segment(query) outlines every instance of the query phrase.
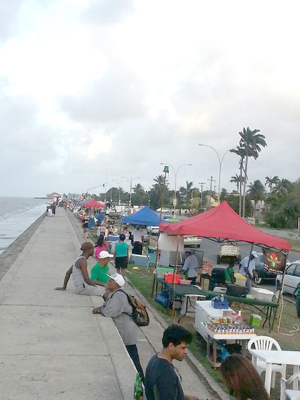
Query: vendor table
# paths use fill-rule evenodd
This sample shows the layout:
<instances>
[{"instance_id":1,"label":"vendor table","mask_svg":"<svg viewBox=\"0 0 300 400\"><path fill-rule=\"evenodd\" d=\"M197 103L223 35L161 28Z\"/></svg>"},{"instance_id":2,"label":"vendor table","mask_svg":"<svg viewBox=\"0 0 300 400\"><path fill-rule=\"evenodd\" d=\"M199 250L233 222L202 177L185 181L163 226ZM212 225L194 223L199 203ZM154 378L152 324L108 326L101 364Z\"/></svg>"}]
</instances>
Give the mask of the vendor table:
<instances>
[{"instance_id":1,"label":"vendor table","mask_svg":"<svg viewBox=\"0 0 300 400\"><path fill-rule=\"evenodd\" d=\"M293 365L293 373L299 372L300 360L300 351L293 351L263 350L249 349L249 352L253 355L254 359L254 365L257 358L261 359L266 363L265 386L267 393L270 394L271 386L272 364ZM298 381L296 378L293 383L293 389L296 390L298 389ZM285 399L285 394L281 392L280 397L281 400ZM282 377L285 378L285 376Z\"/></svg>"},{"instance_id":2,"label":"vendor table","mask_svg":"<svg viewBox=\"0 0 300 400\"><path fill-rule=\"evenodd\" d=\"M202 332L205 332L207 336L207 355L206 357L214 369L220 368L221 363L217 363L217 349L216 340L234 340L242 343L242 353L245 357L246 351L246 342L256 336L256 334L216 334L208 328L205 324L201 323L202 327ZM212 358L210 355L210 344L212 340L213 347Z\"/></svg>"},{"instance_id":3,"label":"vendor table","mask_svg":"<svg viewBox=\"0 0 300 400\"><path fill-rule=\"evenodd\" d=\"M205 295L207 299L215 297L218 293L212 291L204 290L198 286L188 285L181 285L177 284L175 285L171 283L166 283L164 279L155 277L153 281L152 291L152 295L157 292L158 285L161 284L162 287L169 292L172 298L182 301L182 297L188 294L201 295ZM264 315L265 319L263 323L263 328L268 320L269 332L271 332L274 326L278 305L278 303L270 302L265 302L254 299L250 299L243 297L239 297L231 296L224 294L224 298L226 298L230 303L234 302L246 304L252 306L260 312L260 314Z\"/></svg>"}]
</instances>

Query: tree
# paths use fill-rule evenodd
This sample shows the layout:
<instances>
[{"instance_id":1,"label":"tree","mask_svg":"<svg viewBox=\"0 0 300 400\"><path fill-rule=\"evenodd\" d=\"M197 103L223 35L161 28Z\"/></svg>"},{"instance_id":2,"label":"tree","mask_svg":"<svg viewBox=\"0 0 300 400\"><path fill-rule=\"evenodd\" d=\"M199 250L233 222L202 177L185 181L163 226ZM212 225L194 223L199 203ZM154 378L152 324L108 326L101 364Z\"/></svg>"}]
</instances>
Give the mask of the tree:
<instances>
[{"instance_id":1,"label":"tree","mask_svg":"<svg viewBox=\"0 0 300 400\"><path fill-rule=\"evenodd\" d=\"M239 169L240 173L239 178L239 210L238 210L240 217L242 213L242 184L244 181L243 175L244 169L244 161L246 154L245 150L243 147L239 146L237 146L236 149L231 149L230 152L237 154L240 158L239 165Z\"/></svg>"},{"instance_id":2,"label":"tree","mask_svg":"<svg viewBox=\"0 0 300 400\"><path fill-rule=\"evenodd\" d=\"M241 177L239 175L235 174L235 176L232 176L230 180L231 183L235 183L237 187L237 191L239 194L240 188Z\"/></svg>"},{"instance_id":3,"label":"tree","mask_svg":"<svg viewBox=\"0 0 300 400\"><path fill-rule=\"evenodd\" d=\"M165 194L167 194L168 188L167 190L167 185L165 181L165 177L164 175L160 175L153 179L155 183L152 187L150 191L150 198L151 206L155 209L163 206L164 204L165 198Z\"/></svg>"},{"instance_id":4,"label":"tree","mask_svg":"<svg viewBox=\"0 0 300 400\"><path fill-rule=\"evenodd\" d=\"M260 180L255 180L253 184L251 183L249 184L249 188L247 192L250 196L251 199L254 200L255 204L260 200L264 200L265 196L265 190L264 186L261 182Z\"/></svg>"},{"instance_id":5,"label":"tree","mask_svg":"<svg viewBox=\"0 0 300 400\"><path fill-rule=\"evenodd\" d=\"M279 180L278 176L270 177L266 176L268 177L265 177L266 183L265 181L265 186L268 186L269 188L269 192L271 193L273 189L273 186L276 186Z\"/></svg>"},{"instance_id":6,"label":"tree","mask_svg":"<svg viewBox=\"0 0 300 400\"><path fill-rule=\"evenodd\" d=\"M265 140L265 136L257 133L261 131L256 129L253 131L251 131L248 126L247 129L243 128L243 131L238 133L241 137L240 142L240 146L245 149L245 168L244 175L245 181L244 179L243 196L243 212L242 214L244 218L245 212L245 197L246 191L247 175L248 161L249 157L253 157L255 160L258 158L261 147L265 147L267 145Z\"/></svg>"},{"instance_id":7,"label":"tree","mask_svg":"<svg viewBox=\"0 0 300 400\"><path fill-rule=\"evenodd\" d=\"M180 198L185 206L188 207L190 206L190 203L192 192L194 189L192 188L193 182L190 182L186 181L186 187L180 187L179 192Z\"/></svg>"}]
</instances>

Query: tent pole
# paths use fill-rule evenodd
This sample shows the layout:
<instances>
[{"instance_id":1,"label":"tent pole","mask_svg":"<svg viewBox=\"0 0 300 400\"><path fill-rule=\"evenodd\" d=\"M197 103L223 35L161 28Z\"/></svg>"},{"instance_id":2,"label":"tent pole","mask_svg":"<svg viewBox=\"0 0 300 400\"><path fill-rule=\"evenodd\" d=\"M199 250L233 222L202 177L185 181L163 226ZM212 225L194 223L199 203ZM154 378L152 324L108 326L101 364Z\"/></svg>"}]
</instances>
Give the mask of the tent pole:
<instances>
[{"instance_id":1,"label":"tent pole","mask_svg":"<svg viewBox=\"0 0 300 400\"><path fill-rule=\"evenodd\" d=\"M176 323L176 317L175 300L175 275L177 272L178 255L179 245L179 241L180 235L177 235L177 245L175 261L175 266L173 275L173 279L172 286L173 284L172 299L172 310L171 315L173 319L173 323Z\"/></svg>"}]
</instances>

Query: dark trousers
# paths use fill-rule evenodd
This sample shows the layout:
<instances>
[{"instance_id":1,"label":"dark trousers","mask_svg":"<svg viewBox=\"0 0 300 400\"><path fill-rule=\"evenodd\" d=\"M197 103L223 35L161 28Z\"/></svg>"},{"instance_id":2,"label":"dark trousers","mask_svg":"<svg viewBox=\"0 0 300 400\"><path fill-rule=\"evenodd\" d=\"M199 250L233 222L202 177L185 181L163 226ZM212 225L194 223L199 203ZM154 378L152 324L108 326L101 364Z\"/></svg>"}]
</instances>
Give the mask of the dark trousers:
<instances>
[{"instance_id":1,"label":"dark trousers","mask_svg":"<svg viewBox=\"0 0 300 400\"><path fill-rule=\"evenodd\" d=\"M141 366L138 352L137 347L136 345L126 345L126 348L130 357L132 360L142 380L143 383L144 381L144 375L143 370Z\"/></svg>"},{"instance_id":2,"label":"dark trousers","mask_svg":"<svg viewBox=\"0 0 300 400\"><path fill-rule=\"evenodd\" d=\"M196 285L196 278L198 277L194 277L192 278L188 278L186 279L191 280L191 285Z\"/></svg>"},{"instance_id":3,"label":"dark trousers","mask_svg":"<svg viewBox=\"0 0 300 400\"><path fill-rule=\"evenodd\" d=\"M296 302L297 316L298 317L300 318L300 298L296 298Z\"/></svg>"}]
</instances>

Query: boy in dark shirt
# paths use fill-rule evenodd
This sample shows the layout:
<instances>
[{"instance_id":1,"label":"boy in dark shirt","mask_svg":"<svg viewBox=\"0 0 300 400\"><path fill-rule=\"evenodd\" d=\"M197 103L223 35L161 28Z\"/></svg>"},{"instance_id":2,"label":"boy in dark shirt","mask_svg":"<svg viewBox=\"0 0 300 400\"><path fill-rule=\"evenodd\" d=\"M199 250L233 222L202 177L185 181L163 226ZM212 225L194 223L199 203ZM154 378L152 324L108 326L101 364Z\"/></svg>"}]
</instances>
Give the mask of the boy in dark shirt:
<instances>
[{"instance_id":1,"label":"boy in dark shirt","mask_svg":"<svg viewBox=\"0 0 300 400\"><path fill-rule=\"evenodd\" d=\"M184 395L178 375L179 375L172 363L174 359L182 361L186 355L188 346L192 340L192 336L190 332L178 325L172 325L164 331L162 342L163 348L160 353L152 357L147 366L145 380L145 389L147 400L199 400L198 397Z\"/></svg>"}]
</instances>

